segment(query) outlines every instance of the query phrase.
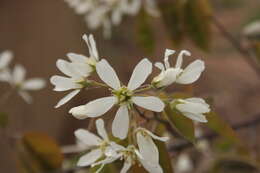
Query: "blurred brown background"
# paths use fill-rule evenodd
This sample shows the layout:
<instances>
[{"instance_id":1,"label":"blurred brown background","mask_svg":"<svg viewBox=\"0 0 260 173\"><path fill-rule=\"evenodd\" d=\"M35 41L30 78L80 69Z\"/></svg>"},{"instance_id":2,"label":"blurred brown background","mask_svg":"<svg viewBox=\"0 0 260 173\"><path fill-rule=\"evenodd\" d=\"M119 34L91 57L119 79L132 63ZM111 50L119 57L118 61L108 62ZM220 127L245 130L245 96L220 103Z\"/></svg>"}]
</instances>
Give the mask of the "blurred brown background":
<instances>
[{"instance_id":1,"label":"blurred brown background","mask_svg":"<svg viewBox=\"0 0 260 173\"><path fill-rule=\"evenodd\" d=\"M153 61L161 61L166 48L172 48L172 47L159 18L154 23L154 29L156 33L157 44L156 51L151 55L145 53L142 49L135 41L135 28L130 26L135 22L134 18L125 21L118 27L113 30L113 35L111 40L104 40L101 32L93 32L87 29L82 17L77 15L61 0L0 0L0 51L8 49L13 51L15 55L14 63L22 63L27 69L28 77L44 77L48 82L48 86L44 90L33 93L34 101L33 105L28 105L18 96L14 96L4 111L9 113L11 118L11 131L16 132L20 132L36 130L45 132L57 139L60 144L70 144L74 142L73 131L77 128L86 126L88 120L82 121L77 120L68 114L68 110L73 106L85 103L104 94L101 90L85 92L85 94L77 97L63 107L55 110L54 106L65 93L59 93L52 91L52 87L49 82L50 75L61 74L56 68L55 63L58 58L65 58L66 53L71 52L82 53L88 55L87 47L81 38L83 33L94 33L96 40L98 49L101 57L107 58L115 68L123 82L127 82L134 66L141 58L146 57ZM188 42L181 48L191 50L194 58L201 58L206 61L206 69L201 78L195 85L194 92L196 96L209 97L213 97L215 108L226 120L232 123L239 122L246 119L250 119L250 115L260 112L259 108L260 100L260 84L259 79L251 68L229 43L214 29L213 45L211 53L206 54L196 49ZM217 15L219 19L232 34L238 35L242 25L246 19L260 4L258 0L243 1L243 5L235 8L219 8ZM10 161L10 151L1 139L0 142L0 172L5 169L9 172L15 172L13 165ZM0 86L0 93L2 94L9 88L6 86ZM184 58L188 61L194 60L192 58ZM258 136L254 136L254 141L257 141ZM174 91L174 86L168 90ZM257 127L253 131L260 131ZM172 64L175 58L172 58Z\"/></svg>"}]
</instances>

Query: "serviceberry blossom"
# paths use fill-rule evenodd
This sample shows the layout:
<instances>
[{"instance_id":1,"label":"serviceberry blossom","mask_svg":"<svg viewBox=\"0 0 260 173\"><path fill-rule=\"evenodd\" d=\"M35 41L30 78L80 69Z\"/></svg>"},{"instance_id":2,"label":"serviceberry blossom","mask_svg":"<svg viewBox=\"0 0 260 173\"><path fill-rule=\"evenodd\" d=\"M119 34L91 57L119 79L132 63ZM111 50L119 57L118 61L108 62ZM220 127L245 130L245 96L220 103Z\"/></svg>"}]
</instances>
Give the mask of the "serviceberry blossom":
<instances>
[{"instance_id":1,"label":"serviceberry blossom","mask_svg":"<svg viewBox=\"0 0 260 173\"><path fill-rule=\"evenodd\" d=\"M104 36L106 37L110 37L111 33L111 29L113 25L117 25L120 24L124 15L130 15L132 16L137 14L140 10L143 7L149 15L158 17L157 16L160 14L156 4L156 0L65 0L71 8L73 8L77 14L82 15L84 15L85 20L87 24L90 29L96 29L102 27L103 27L104 31Z\"/></svg>"},{"instance_id":2,"label":"serviceberry blossom","mask_svg":"<svg viewBox=\"0 0 260 173\"><path fill-rule=\"evenodd\" d=\"M10 77L8 81L7 81L13 88L17 90L19 95L28 103L30 103L32 102L32 98L28 92L28 91L33 90L39 90L45 87L46 83L43 79L39 78L37 78L25 79L26 74L26 70L22 65L18 64L16 66L15 64L13 71L10 75Z\"/></svg>"},{"instance_id":3,"label":"serviceberry blossom","mask_svg":"<svg viewBox=\"0 0 260 173\"><path fill-rule=\"evenodd\" d=\"M96 70L98 75L103 82L107 84L111 91L112 96L97 99L88 103L87 104L72 108L69 112L74 116L79 119L83 119L89 117L93 118L98 117L104 114L109 110L115 105L119 105L119 108L116 114L112 124L112 132L114 136L123 139L127 137L129 125L129 110L131 110L134 104L151 111L159 112L163 111L164 107L164 103L158 98L153 96L139 96L137 92L139 87L143 84L152 71L152 64L148 59L144 59L139 62L136 66L129 81L127 86L122 85L116 73L106 60L102 59L96 66Z\"/></svg>"},{"instance_id":4,"label":"serviceberry blossom","mask_svg":"<svg viewBox=\"0 0 260 173\"><path fill-rule=\"evenodd\" d=\"M174 99L171 104L173 108L177 109L180 112L185 116L195 121L202 122L204 123L208 121L207 120L204 114L210 112L210 108L209 106L203 99L199 98L190 98L186 99Z\"/></svg>"},{"instance_id":5,"label":"serviceberry blossom","mask_svg":"<svg viewBox=\"0 0 260 173\"><path fill-rule=\"evenodd\" d=\"M67 55L70 61L70 62L60 59L57 60L56 65L59 70L67 76L67 77L56 75L52 76L50 80L51 83L55 86L54 91L64 91L73 90L59 101L55 107L57 108L61 106L66 103L79 93L81 90L89 85L89 80L88 82L87 77L91 75L91 73L95 71L96 66L95 68L97 62L99 61L99 57L95 41L93 37L93 35L88 36L83 34L83 38L87 44L89 51L89 57L84 56L84 55L73 53L68 53Z\"/></svg>"},{"instance_id":6,"label":"serviceberry blossom","mask_svg":"<svg viewBox=\"0 0 260 173\"><path fill-rule=\"evenodd\" d=\"M11 77L10 72L9 65L11 61L13 58L13 54L12 52L7 50L7 51L2 52L0 55L0 81L5 82L9 81Z\"/></svg>"},{"instance_id":7,"label":"serviceberry blossom","mask_svg":"<svg viewBox=\"0 0 260 173\"><path fill-rule=\"evenodd\" d=\"M183 58L184 55L189 56L191 55L189 51L185 50L182 50L178 56L175 66L176 67L170 67L169 60L168 60L170 55L174 54L175 52L174 50L166 49L164 59L164 64L163 64L159 62L155 63L155 66L161 70L161 73L153 79L152 84L154 87L158 88L165 87L175 82L181 84L190 84L194 82L198 79L205 68L204 62L201 60L196 60L190 64L184 69L182 68Z\"/></svg>"},{"instance_id":8,"label":"serviceberry blossom","mask_svg":"<svg viewBox=\"0 0 260 173\"><path fill-rule=\"evenodd\" d=\"M78 166L87 166L94 165L97 161L103 157L109 156L110 157L112 152L113 155L113 148L111 147L112 141L110 141L107 133L104 126L104 122L102 119L98 119L97 121L96 119L96 125L97 131L100 136L100 137L88 131L83 129L79 129L75 131L75 135L77 139L81 142L81 145L85 145L85 148L91 148L91 151L87 153L80 157L79 161L77 163Z\"/></svg>"}]
</instances>

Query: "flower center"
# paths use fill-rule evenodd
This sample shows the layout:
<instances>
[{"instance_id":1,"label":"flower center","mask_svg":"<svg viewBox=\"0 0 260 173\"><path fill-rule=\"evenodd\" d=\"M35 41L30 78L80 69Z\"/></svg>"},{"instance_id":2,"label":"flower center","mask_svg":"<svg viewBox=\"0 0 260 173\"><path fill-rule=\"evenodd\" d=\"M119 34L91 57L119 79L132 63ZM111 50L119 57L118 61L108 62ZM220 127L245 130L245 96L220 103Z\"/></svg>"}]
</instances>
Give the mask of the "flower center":
<instances>
[{"instance_id":1,"label":"flower center","mask_svg":"<svg viewBox=\"0 0 260 173\"><path fill-rule=\"evenodd\" d=\"M112 91L113 95L117 97L118 101L118 104L132 103L130 102L131 100L131 98L133 94L133 92L128 89L128 88L124 86L122 87L118 90L114 90Z\"/></svg>"},{"instance_id":2,"label":"flower center","mask_svg":"<svg viewBox=\"0 0 260 173\"><path fill-rule=\"evenodd\" d=\"M122 156L125 161L127 161L131 162L132 165L134 165L137 159L137 157L135 153L135 148L134 146L130 146L125 150L121 151L123 155L124 156Z\"/></svg>"}]
</instances>

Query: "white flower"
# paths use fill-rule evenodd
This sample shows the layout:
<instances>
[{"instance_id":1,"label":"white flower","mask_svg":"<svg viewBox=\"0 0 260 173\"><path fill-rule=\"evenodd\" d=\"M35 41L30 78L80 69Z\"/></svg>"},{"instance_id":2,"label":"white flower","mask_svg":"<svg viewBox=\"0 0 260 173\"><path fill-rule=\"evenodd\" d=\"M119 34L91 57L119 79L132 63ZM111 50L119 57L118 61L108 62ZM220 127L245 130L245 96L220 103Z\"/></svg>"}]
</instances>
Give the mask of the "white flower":
<instances>
[{"instance_id":1,"label":"white flower","mask_svg":"<svg viewBox=\"0 0 260 173\"><path fill-rule=\"evenodd\" d=\"M8 81L12 87L13 86L16 90L17 88L18 93L27 103L31 103L32 102L32 98L27 91L32 90L38 90L43 88L46 84L44 80L40 78L36 78L26 79L25 80L26 70L23 66L18 64L19 65L15 65L13 72L12 72L10 80Z\"/></svg>"},{"instance_id":2,"label":"white flower","mask_svg":"<svg viewBox=\"0 0 260 173\"><path fill-rule=\"evenodd\" d=\"M191 56L190 52L184 50L179 53L175 67L170 67L169 61L168 60L169 56L175 53L175 51L174 50L166 49L165 53L164 62L164 66L162 63L158 62L154 65L161 70L161 73L153 79L152 83L155 87L159 88L167 86L175 82L181 84L190 84L196 81L200 76L202 72L205 68L204 62L201 60L196 60L190 64L184 69L182 69L183 55Z\"/></svg>"},{"instance_id":3,"label":"white flower","mask_svg":"<svg viewBox=\"0 0 260 173\"><path fill-rule=\"evenodd\" d=\"M210 112L210 110L209 106L203 99L199 98L189 98L187 99L177 99L173 100L172 105L185 116L195 121L202 122L207 122L207 120L204 114Z\"/></svg>"},{"instance_id":4,"label":"white flower","mask_svg":"<svg viewBox=\"0 0 260 173\"><path fill-rule=\"evenodd\" d=\"M10 72L9 67L8 67L10 63L13 58L13 53L9 51L5 51L1 53L0 56L0 81L7 82L10 80L11 76Z\"/></svg>"},{"instance_id":5,"label":"white flower","mask_svg":"<svg viewBox=\"0 0 260 173\"><path fill-rule=\"evenodd\" d=\"M176 164L175 171L179 173L185 172L189 172L193 170L194 166L193 168L193 164L192 161L188 154L184 153L182 153L178 158Z\"/></svg>"},{"instance_id":6,"label":"white flower","mask_svg":"<svg viewBox=\"0 0 260 173\"><path fill-rule=\"evenodd\" d=\"M246 26L243 30L243 34L248 37L259 37L260 35L260 21L258 20L253 22L252 22Z\"/></svg>"},{"instance_id":7,"label":"white flower","mask_svg":"<svg viewBox=\"0 0 260 173\"><path fill-rule=\"evenodd\" d=\"M148 130L147 130L143 128L140 128L136 129L136 137L139 150L141 152L144 159L149 160L149 162L157 164L159 163L159 152L157 146L154 144L153 139L158 140L164 142L165 142L170 138L166 137L160 137L154 134Z\"/></svg>"},{"instance_id":8,"label":"white flower","mask_svg":"<svg viewBox=\"0 0 260 173\"><path fill-rule=\"evenodd\" d=\"M96 125L97 131L100 136L100 137L88 131L83 129L79 129L75 131L75 136L81 143L82 146L83 144L87 147L92 148L90 152L87 153L80 157L79 161L77 163L78 166L88 166L93 164L98 160L104 156L111 156L111 152L113 155L111 144L112 143L109 139L106 131L104 126L104 122L102 119L98 119L97 121L96 119Z\"/></svg>"},{"instance_id":9,"label":"white flower","mask_svg":"<svg viewBox=\"0 0 260 173\"><path fill-rule=\"evenodd\" d=\"M142 151L138 151L138 150L135 146L131 145L129 145L126 148L120 145L114 143L113 145L112 143L113 150L115 153L114 155L92 165L94 166L99 165L99 164L104 165L112 162L118 159L124 160L124 164L120 172L121 173L127 173L130 168L134 165L137 164L141 165L150 173L163 173L163 171L158 161L157 163L153 162L150 158L147 158L143 157L143 155Z\"/></svg>"},{"instance_id":10,"label":"white flower","mask_svg":"<svg viewBox=\"0 0 260 173\"><path fill-rule=\"evenodd\" d=\"M88 84L87 78L95 69L96 64L99 60L99 57L95 41L92 34L88 38L88 36L83 34L83 38L86 42L89 49L89 57L87 57L83 55L72 53L68 53L67 55L69 59L71 62L66 61L61 59L57 60L56 65L59 70L63 73L69 77L58 76L60 75L55 75L51 77L50 82L55 86L54 91L61 91L74 90L68 94L59 101L55 107L56 108L57 108L66 103L79 93L81 89L87 86Z\"/></svg>"},{"instance_id":11,"label":"white flower","mask_svg":"<svg viewBox=\"0 0 260 173\"><path fill-rule=\"evenodd\" d=\"M112 124L112 132L115 137L122 139L126 138L128 132L129 124L129 112L128 110L132 108L133 103L143 108L153 111L157 112L161 112L164 108L164 104L159 98L152 96L136 96L135 90L141 86L145 81L151 72L152 70L152 64L148 59L144 59L137 64L135 68L127 86L122 86L113 68L109 65L107 61L103 59L96 65L96 69L97 73L103 82L104 81L111 88L112 92L112 96L101 98L90 102L85 105L80 106L73 108L69 111L72 115L79 119L83 119L89 117L98 117L102 115L112 108L116 104L120 105L114 120Z\"/></svg>"}]
</instances>

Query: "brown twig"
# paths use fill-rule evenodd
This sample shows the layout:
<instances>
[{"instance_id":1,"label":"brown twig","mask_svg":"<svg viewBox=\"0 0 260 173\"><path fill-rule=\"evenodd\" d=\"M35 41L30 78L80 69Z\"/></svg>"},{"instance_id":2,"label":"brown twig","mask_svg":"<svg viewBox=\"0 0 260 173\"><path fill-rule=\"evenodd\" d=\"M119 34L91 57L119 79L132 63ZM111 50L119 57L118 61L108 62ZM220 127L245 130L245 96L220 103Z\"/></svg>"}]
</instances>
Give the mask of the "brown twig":
<instances>
[{"instance_id":1,"label":"brown twig","mask_svg":"<svg viewBox=\"0 0 260 173\"><path fill-rule=\"evenodd\" d=\"M236 50L241 54L244 59L252 68L255 71L259 78L260 78L260 68L256 63L254 60L255 58L250 51L242 46L240 42L233 37L226 29L224 25L220 22L219 21L215 16L211 16L212 22L215 26L220 32L225 39L229 41Z\"/></svg>"}]
</instances>

